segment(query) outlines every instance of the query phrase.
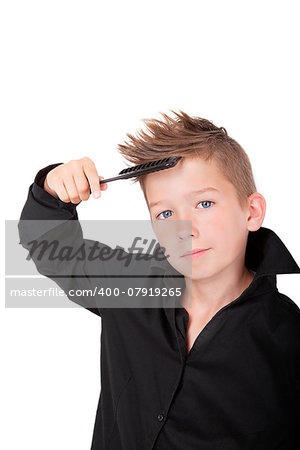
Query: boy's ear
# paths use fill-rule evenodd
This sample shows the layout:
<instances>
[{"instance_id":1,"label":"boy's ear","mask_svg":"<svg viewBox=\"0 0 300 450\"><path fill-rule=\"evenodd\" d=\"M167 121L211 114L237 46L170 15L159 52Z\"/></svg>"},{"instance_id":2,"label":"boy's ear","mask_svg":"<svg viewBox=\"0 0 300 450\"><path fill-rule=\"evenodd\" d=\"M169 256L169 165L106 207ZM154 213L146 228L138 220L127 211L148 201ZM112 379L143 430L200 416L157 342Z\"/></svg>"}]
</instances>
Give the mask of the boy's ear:
<instances>
[{"instance_id":1,"label":"boy's ear","mask_svg":"<svg viewBox=\"0 0 300 450\"><path fill-rule=\"evenodd\" d=\"M261 226L264 220L265 215L266 211L266 201L263 195L257 192L255 192L249 196L248 201L248 231L257 231Z\"/></svg>"}]
</instances>

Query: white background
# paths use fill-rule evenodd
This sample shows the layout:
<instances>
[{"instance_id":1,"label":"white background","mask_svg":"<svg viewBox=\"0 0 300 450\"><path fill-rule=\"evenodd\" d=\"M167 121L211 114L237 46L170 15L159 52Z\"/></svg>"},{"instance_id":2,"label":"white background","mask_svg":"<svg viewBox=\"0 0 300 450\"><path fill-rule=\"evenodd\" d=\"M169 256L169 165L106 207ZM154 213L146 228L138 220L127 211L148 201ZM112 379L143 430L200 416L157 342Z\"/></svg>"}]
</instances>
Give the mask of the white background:
<instances>
[{"instance_id":1,"label":"white background","mask_svg":"<svg viewBox=\"0 0 300 450\"><path fill-rule=\"evenodd\" d=\"M10 0L1 2L1 154L2 230L6 219L18 219L28 194L28 188L38 170L50 164L88 156L94 160L100 174L107 177L115 175L127 166L115 146L143 125L142 118L161 118L160 113L175 109L212 120L218 126L224 126L229 134L241 144L250 157L258 190L267 200L267 211L263 225L272 229L278 234L299 264L300 258L299 215L299 37L299 19L296 1L177 1L115 1L105 2L85 0L18 1ZM3 295L1 318L1 347L2 352L1 395L4 417L2 421L1 448L8 450L24 449L39 450L81 450L90 448L96 408L100 391L100 344L101 318L83 309L5 309ZM139 185L123 180L110 183L101 200L92 199L79 205L78 211L80 219L148 219L148 211ZM278 275L278 288L300 305L299 275Z\"/></svg>"}]
</instances>

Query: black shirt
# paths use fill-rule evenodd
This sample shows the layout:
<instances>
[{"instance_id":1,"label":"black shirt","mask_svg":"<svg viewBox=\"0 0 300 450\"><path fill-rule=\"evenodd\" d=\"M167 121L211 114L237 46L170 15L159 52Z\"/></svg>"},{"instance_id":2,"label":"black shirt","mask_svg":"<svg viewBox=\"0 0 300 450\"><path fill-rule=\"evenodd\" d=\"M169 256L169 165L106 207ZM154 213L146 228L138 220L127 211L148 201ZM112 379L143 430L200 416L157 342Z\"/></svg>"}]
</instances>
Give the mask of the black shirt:
<instances>
[{"instance_id":1,"label":"black shirt","mask_svg":"<svg viewBox=\"0 0 300 450\"><path fill-rule=\"evenodd\" d=\"M113 308L82 304L102 319L101 341L101 391L96 416L91 450L245 450L250 449L269 450L300 450L300 309L290 298L278 291L276 284L276 274L300 273L299 267L277 234L262 226L257 232L249 232L246 250L245 265L256 276L240 296L219 310L205 326L196 339L190 351L186 356L186 333L189 316L184 307L136 308ZM88 245L94 241L83 238L75 204L64 203L42 190L46 173L59 164L53 164L41 170L29 188L28 197L21 214L19 225L20 243L29 250L29 240L37 237L36 229L27 220L55 219L68 221L75 220L78 230L68 238L73 243ZM43 264L33 258L39 272L53 279L67 292L71 286L93 286L95 278L88 276L96 270L83 264L76 267L82 278L59 278L60 268L49 261ZM149 276L160 274L154 279L157 286L169 286L176 272L166 261L151 260L142 264L142 268ZM105 271L103 264L98 263L98 272ZM49 223L43 233L49 232ZM71 301L81 301L70 296Z\"/></svg>"}]
</instances>

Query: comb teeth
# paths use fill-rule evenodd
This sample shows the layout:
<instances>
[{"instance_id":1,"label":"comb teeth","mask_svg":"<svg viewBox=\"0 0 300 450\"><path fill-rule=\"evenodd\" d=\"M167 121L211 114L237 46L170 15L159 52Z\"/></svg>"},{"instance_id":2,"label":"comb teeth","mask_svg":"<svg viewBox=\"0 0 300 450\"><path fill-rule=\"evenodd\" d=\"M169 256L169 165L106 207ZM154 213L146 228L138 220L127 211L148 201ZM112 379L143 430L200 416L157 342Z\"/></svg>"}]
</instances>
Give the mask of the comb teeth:
<instances>
[{"instance_id":1,"label":"comb teeth","mask_svg":"<svg viewBox=\"0 0 300 450\"><path fill-rule=\"evenodd\" d=\"M170 157L159 160L153 161L128 168L122 170L119 174L120 175L138 171L141 170L147 169L151 167L159 166L163 164L167 166L169 162L174 160L175 157Z\"/></svg>"},{"instance_id":2,"label":"comb teeth","mask_svg":"<svg viewBox=\"0 0 300 450\"><path fill-rule=\"evenodd\" d=\"M124 169L115 177L100 180L100 184L106 183L112 181L122 179L126 179L134 177L138 177L145 174L170 168L170 167L174 167L181 158L181 156L177 157L174 156L166 158L160 160L152 161L142 164Z\"/></svg>"}]
</instances>

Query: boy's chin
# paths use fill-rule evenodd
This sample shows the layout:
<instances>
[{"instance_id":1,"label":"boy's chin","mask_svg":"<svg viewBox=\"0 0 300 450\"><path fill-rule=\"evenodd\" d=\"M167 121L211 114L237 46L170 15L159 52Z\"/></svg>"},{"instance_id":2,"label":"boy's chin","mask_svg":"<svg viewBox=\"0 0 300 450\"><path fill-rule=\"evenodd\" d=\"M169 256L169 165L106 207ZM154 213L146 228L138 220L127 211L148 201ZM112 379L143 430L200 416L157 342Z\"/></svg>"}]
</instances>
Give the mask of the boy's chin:
<instances>
[{"instance_id":1,"label":"boy's chin","mask_svg":"<svg viewBox=\"0 0 300 450\"><path fill-rule=\"evenodd\" d=\"M171 260L169 261L173 268L182 275L187 278L200 279L204 277L208 276L207 269L207 264L203 265L203 262L201 265L200 261L185 260L181 259L177 259L172 261Z\"/></svg>"},{"instance_id":2,"label":"boy's chin","mask_svg":"<svg viewBox=\"0 0 300 450\"><path fill-rule=\"evenodd\" d=\"M177 264L177 268L173 266L177 272L184 276L184 278L194 280L199 280L204 279L210 276L210 275L207 270L208 269L201 269L193 267L179 267Z\"/></svg>"}]
</instances>

